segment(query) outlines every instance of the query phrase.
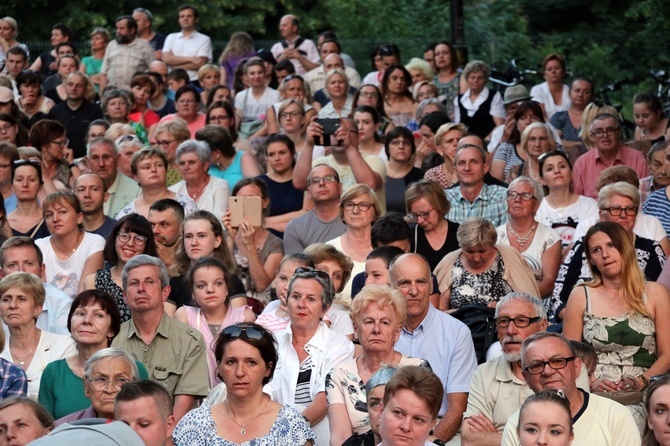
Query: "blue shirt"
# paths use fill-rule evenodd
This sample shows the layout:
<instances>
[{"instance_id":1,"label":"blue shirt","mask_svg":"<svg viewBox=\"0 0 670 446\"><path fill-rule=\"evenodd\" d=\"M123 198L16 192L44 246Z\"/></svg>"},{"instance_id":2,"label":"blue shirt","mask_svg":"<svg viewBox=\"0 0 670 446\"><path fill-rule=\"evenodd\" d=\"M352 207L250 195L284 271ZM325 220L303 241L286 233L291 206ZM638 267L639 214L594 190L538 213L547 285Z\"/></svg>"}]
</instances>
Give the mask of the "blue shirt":
<instances>
[{"instance_id":1,"label":"blue shirt","mask_svg":"<svg viewBox=\"0 0 670 446\"><path fill-rule=\"evenodd\" d=\"M504 225L508 220L506 194L508 189L495 185L483 184L479 196L471 203L463 197L460 187L456 186L445 190L446 195L452 207L446 217L446 219L460 224L471 218L480 217L487 219L496 227Z\"/></svg>"},{"instance_id":2,"label":"blue shirt","mask_svg":"<svg viewBox=\"0 0 670 446\"><path fill-rule=\"evenodd\" d=\"M666 193L666 188L662 188L659 190L655 191L647 198L642 207L642 211L643 213L657 217L660 221L667 234L670 234L670 201Z\"/></svg>"},{"instance_id":3,"label":"blue shirt","mask_svg":"<svg viewBox=\"0 0 670 446\"><path fill-rule=\"evenodd\" d=\"M10 361L0 358L0 400L14 396L27 396L27 376L23 369L11 363Z\"/></svg>"},{"instance_id":4,"label":"blue shirt","mask_svg":"<svg viewBox=\"0 0 670 446\"><path fill-rule=\"evenodd\" d=\"M475 351L470 331L466 325L449 315L438 310L431 304L424 319L414 331L410 332L404 326L401 332L399 340L395 343L395 349L404 355L423 359L429 362L432 369L440 379L445 389L445 394L439 413L440 417L444 416L448 409L446 394L469 392L470 379L477 367Z\"/></svg>"}]
</instances>

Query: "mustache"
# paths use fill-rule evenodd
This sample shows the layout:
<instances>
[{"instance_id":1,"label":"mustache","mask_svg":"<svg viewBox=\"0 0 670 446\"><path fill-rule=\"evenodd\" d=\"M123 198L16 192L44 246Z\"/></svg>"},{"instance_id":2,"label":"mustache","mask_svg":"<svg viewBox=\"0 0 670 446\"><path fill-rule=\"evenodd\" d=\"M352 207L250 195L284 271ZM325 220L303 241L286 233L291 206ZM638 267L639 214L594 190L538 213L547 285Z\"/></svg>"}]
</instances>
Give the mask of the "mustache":
<instances>
[{"instance_id":1,"label":"mustache","mask_svg":"<svg viewBox=\"0 0 670 446\"><path fill-rule=\"evenodd\" d=\"M518 336L505 336L500 342L503 347L507 344L510 343L523 343L524 339Z\"/></svg>"}]
</instances>

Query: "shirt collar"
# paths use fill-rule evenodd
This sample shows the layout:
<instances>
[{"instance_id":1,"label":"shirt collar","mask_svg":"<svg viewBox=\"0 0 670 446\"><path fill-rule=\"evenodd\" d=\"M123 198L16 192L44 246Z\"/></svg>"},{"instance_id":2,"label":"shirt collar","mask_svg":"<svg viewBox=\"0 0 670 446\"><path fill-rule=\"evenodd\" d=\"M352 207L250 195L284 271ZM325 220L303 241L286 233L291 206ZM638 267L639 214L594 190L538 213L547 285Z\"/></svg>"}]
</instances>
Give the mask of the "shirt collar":
<instances>
[{"instance_id":1,"label":"shirt collar","mask_svg":"<svg viewBox=\"0 0 670 446\"><path fill-rule=\"evenodd\" d=\"M324 322L320 322L319 326L317 330L309 341L305 345L305 347L310 346L315 348L323 352L326 351L329 332L330 329L328 327ZM289 343L293 338L292 331L291 323L289 321L289 325L285 328Z\"/></svg>"},{"instance_id":2,"label":"shirt collar","mask_svg":"<svg viewBox=\"0 0 670 446\"><path fill-rule=\"evenodd\" d=\"M166 339L168 338L169 326L170 322L169 317L165 312L161 318L156 334L160 335ZM134 319L129 320L129 329L127 338L129 339L134 336L141 339L137 333L137 328Z\"/></svg>"}]
</instances>

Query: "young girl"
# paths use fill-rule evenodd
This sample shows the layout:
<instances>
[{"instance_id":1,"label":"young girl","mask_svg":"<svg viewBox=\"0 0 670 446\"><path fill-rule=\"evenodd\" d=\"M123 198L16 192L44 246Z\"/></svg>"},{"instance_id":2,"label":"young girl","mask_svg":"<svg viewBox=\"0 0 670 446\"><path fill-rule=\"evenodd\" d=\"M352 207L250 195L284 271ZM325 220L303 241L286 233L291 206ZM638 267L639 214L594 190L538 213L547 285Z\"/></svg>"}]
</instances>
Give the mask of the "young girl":
<instances>
[{"instance_id":1,"label":"young girl","mask_svg":"<svg viewBox=\"0 0 670 446\"><path fill-rule=\"evenodd\" d=\"M242 299L236 299L228 303L228 287L231 282L232 277L223 263L213 257L205 257L196 261L189 271L188 277L196 307L188 306L183 306L178 309L175 314L176 319L198 330L203 335L207 349L208 366L210 373L210 387L214 387L220 382L217 376L217 366L213 349L209 347L217 336L225 327L240 322L251 322L255 321L255 315Z\"/></svg>"},{"instance_id":2,"label":"young girl","mask_svg":"<svg viewBox=\"0 0 670 446\"><path fill-rule=\"evenodd\" d=\"M570 446L574 437L573 424L569 403L566 397L559 391L548 389L528 397L521 407L519 414L519 421L517 429L521 446L530 446L541 444L556 446Z\"/></svg>"}]
</instances>

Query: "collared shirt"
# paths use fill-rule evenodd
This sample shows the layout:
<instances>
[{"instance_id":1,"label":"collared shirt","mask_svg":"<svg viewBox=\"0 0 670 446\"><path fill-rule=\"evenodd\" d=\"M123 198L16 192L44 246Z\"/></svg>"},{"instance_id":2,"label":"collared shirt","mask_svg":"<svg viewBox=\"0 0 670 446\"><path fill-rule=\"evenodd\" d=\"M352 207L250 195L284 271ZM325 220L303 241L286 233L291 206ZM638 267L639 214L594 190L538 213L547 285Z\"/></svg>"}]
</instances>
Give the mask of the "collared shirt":
<instances>
[{"instance_id":1,"label":"collared shirt","mask_svg":"<svg viewBox=\"0 0 670 446\"><path fill-rule=\"evenodd\" d=\"M107 47L103 61L101 73L107 75L109 85L119 88L125 88L129 89L131 79L134 73L148 71L150 63L154 60L154 54L150 44L145 40L137 37L134 41L128 44L120 44L113 39Z\"/></svg>"},{"instance_id":2,"label":"collared shirt","mask_svg":"<svg viewBox=\"0 0 670 446\"><path fill-rule=\"evenodd\" d=\"M596 184L602 171L609 167L617 165L625 165L631 167L637 174L638 178L643 178L647 176L649 172L648 165L645 156L638 150L627 146L621 145L618 150L616 158L612 164L607 164L601 157L598 149L593 149L588 151L577 159L573 168L573 189L576 194L588 196L597 200L598 194L596 188Z\"/></svg>"},{"instance_id":3,"label":"collared shirt","mask_svg":"<svg viewBox=\"0 0 670 446\"><path fill-rule=\"evenodd\" d=\"M212 60L212 42L210 37L199 32L195 31L189 36L184 35L183 31L176 33L172 33L167 36L163 48L163 52L172 52L175 56L186 57L206 57L209 64ZM186 70L191 81L198 81L197 70Z\"/></svg>"},{"instance_id":4,"label":"collared shirt","mask_svg":"<svg viewBox=\"0 0 670 446\"><path fill-rule=\"evenodd\" d=\"M487 219L496 227L506 223L508 220L506 194L507 190L501 186L493 185L488 185L484 183L481 191L478 197L471 203L463 197L460 187L456 186L446 190L445 192L448 199L451 204L451 209L445 218L459 224L470 218L479 217Z\"/></svg>"},{"instance_id":5,"label":"collared shirt","mask_svg":"<svg viewBox=\"0 0 670 446\"><path fill-rule=\"evenodd\" d=\"M473 117L479 108L488 98L490 94L494 95L491 103L490 112L490 116L506 119L506 113L502 101L502 97L498 92L494 92L485 87L477 97L473 103L471 100L471 93L469 89L465 92L460 100L460 102L467 111L469 117ZM460 122L461 120L459 102L459 96L457 95L454 99L454 122Z\"/></svg>"},{"instance_id":6,"label":"collared shirt","mask_svg":"<svg viewBox=\"0 0 670 446\"><path fill-rule=\"evenodd\" d=\"M138 183L134 180L124 175L120 172L117 172L117 176L111 186L108 187L108 191L109 197L103 205L103 212L109 217L116 219L117 214L126 206L140 195L141 189Z\"/></svg>"},{"instance_id":7,"label":"collared shirt","mask_svg":"<svg viewBox=\"0 0 670 446\"><path fill-rule=\"evenodd\" d=\"M46 295L42 311L39 316L36 324L38 328L54 333L70 336L70 333L67 328L67 319L71 308L72 300L65 292L48 283L44 283Z\"/></svg>"},{"instance_id":8,"label":"collared shirt","mask_svg":"<svg viewBox=\"0 0 670 446\"><path fill-rule=\"evenodd\" d=\"M133 319L123 323L119 334L112 343L112 347L119 348L129 353L144 364L151 380L155 381L163 385L173 396L182 394L186 395L205 396L208 392L209 376L204 342L201 334L196 330L168 316L163 314L156 334L151 343L147 345L139 336Z\"/></svg>"},{"instance_id":9,"label":"collared shirt","mask_svg":"<svg viewBox=\"0 0 670 446\"><path fill-rule=\"evenodd\" d=\"M325 67L323 64L318 67L306 73L304 77L305 82L309 84L310 91L314 93L324 88L326 75ZM358 89L361 85L361 79L359 73L351 67L345 66L345 73L349 82L349 86Z\"/></svg>"},{"instance_id":10,"label":"collared shirt","mask_svg":"<svg viewBox=\"0 0 670 446\"><path fill-rule=\"evenodd\" d=\"M6 359L0 358L0 400L14 396L26 396L28 382L26 374L24 370Z\"/></svg>"},{"instance_id":11,"label":"collared shirt","mask_svg":"<svg viewBox=\"0 0 670 446\"><path fill-rule=\"evenodd\" d=\"M304 41L296 48L311 62L315 64L319 62L320 58L317 48L313 41L305 38ZM286 50L281 42L277 42L271 48L271 52L276 60L279 56ZM297 59L289 59L295 68L296 74L303 76L308 72ZM297 36L290 42L283 41L288 44L288 48L293 48L300 36Z\"/></svg>"},{"instance_id":12,"label":"collared shirt","mask_svg":"<svg viewBox=\"0 0 670 446\"><path fill-rule=\"evenodd\" d=\"M424 319L414 331L410 332L403 326L399 339L395 345L396 350L405 355L423 359L429 362L432 369L440 379L445 389L445 395L439 413L440 418L448 411L446 393L469 393L471 378L477 366L475 351L470 331L466 325L451 316L439 311L431 303L429 309Z\"/></svg>"},{"instance_id":13,"label":"collared shirt","mask_svg":"<svg viewBox=\"0 0 670 446\"><path fill-rule=\"evenodd\" d=\"M649 197L656 189L654 186L653 176L650 175L646 177L639 180L640 202L643 205Z\"/></svg>"}]
</instances>

